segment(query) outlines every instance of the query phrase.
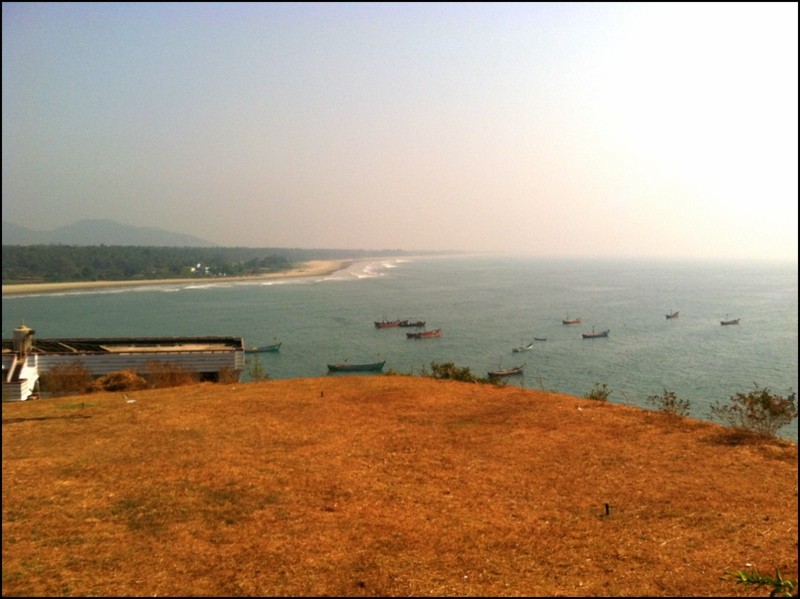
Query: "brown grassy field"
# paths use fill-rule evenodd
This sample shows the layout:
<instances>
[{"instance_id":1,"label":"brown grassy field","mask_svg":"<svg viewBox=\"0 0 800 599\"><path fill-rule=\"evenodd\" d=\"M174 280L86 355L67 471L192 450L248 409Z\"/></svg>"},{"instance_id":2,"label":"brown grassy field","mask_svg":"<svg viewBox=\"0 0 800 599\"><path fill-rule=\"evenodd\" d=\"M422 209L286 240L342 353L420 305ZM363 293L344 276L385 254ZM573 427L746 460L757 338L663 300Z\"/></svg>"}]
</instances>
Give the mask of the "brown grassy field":
<instances>
[{"instance_id":1,"label":"brown grassy field","mask_svg":"<svg viewBox=\"0 0 800 599\"><path fill-rule=\"evenodd\" d=\"M402 376L343 376L227 385L207 383L178 388L129 392L96 394L3 405L3 595L153 595L508 596L768 596L770 590L744 587L725 574L752 568L797 579L798 452L796 443L753 439L722 426L619 405L539 391Z\"/></svg>"}]
</instances>

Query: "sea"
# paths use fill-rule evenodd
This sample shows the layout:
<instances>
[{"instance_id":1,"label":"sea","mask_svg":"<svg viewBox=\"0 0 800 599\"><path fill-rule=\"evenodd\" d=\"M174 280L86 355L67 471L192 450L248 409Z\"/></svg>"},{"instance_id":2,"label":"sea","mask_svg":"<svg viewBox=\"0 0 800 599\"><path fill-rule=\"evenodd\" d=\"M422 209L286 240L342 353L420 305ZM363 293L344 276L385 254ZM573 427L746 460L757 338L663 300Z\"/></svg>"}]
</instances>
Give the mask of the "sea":
<instances>
[{"instance_id":1,"label":"sea","mask_svg":"<svg viewBox=\"0 0 800 599\"><path fill-rule=\"evenodd\" d=\"M610 402L657 409L647 398L668 391L689 402L691 418L714 421L711 405L730 405L729 397L759 386L785 396L798 390L798 264L766 262L568 259L538 258L503 255L442 255L364 260L328 276L229 282L197 281L2 297L3 338L9 338L21 322L34 329L36 337L242 336L247 347L282 342L279 353L248 354L244 382L261 369L272 379L336 376L377 376L364 374L327 374L327 363L386 361L384 371L418 375L430 372L432 363L450 363L484 377L489 370L524 365L524 376L510 377L507 384L583 397L598 385L606 385ZM377 329L373 322L386 319L425 320L427 329L442 328L441 338L407 339L408 328ZM797 420L779 431L779 436L797 442ZM582 333L609 330L607 338L583 339ZM741 318L739 325L721 326L721 320ZM580 318L581 324L564 325L561 320ZM511 351L534 342L529 352ZM678 318L667 319L665 314L679 310Z\"/></svg>"}]
</instances>

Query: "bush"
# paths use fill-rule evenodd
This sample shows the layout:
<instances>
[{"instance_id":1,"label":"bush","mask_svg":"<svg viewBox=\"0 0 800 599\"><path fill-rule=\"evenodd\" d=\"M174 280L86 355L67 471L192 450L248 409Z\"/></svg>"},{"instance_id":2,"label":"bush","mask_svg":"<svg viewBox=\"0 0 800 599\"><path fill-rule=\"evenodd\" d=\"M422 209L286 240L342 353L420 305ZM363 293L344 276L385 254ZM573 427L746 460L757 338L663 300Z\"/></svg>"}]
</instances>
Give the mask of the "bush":
<instances>
[{"instance_id":1,"label":"bush","mask_svg":"<svg viewBox=\"0 0 800 599\"><path fill-rule=\"evenodd\" d=\"M199 376L195 373L184 368L178 365L167 362L150 361L145 364L146 371L144 374L145 379L152 388L160 388L180 386L194 383L199 380Z\"/></svg>"},{"instance_id":2,"label":"bush","mask_svg":"<svg viewBox=\"0 0 800 599\"><path fill-rule=\"evenodd\" d=\"M484 383L489 382L488 379L481 378L473 375L468 367L458 368L451 362L441 363L431 362L431 377L437 379L444 379L475 383L476 382Z\"/></svg>"},{"instance_id":3,"label":"bush","mask_svg":"<svg viewBox=\"0 0 800 599\"><path fill-rule=\"evenodd\" d=\"M92 383L92 376L83 364L79 362L76 362L67 364L57 365L42 373L40 383L41 392L54 396L81 394L87 391Z\"/></svg>"},{"instance_id":4,"label":"bush","mask_svg":"<svg viewBox=\"0 0 800 599\"><path fill-rule=\"evenodd\" d=\"M612 391L608 389L607 384L603 383L604 384L595 383L593 389L588 392L585 397L589 399L600 401L607 401L612 392Z\"/></svg>"},{"instance_id":5,"label":"bush","mask_svg":"<svg viewBox=\"0 0 800 599\"><path fill-rule=\"evenodd\" d=\"M92 382L88 390L92 392L101 391L131 391L147 388L147 382L133 370L123 370L109 373L108 375L102 376Z\"/></svg>"},{"instance_id":6,"label":"bush","mask_svg":"<svg viewBox=\"0 0 800 599\"><path fill-rule=\"evenodd\" d=\"M237 370L229 368L222 368L218 374L217 382L223 384L227 384L239 382L240 378L240 372Z\"/></svg>"},{"instance_id":7,"label":"bush","mask_svg":"<svg viewBox=\"0 0 800 599\"><path fill-rule=\"evenodd\" d=\"M659 411L669 414L679 416L687 416L689 412L690 402L687 400L679 400L674 392L664 389L662 396L654 395L648 396L647 401L656 406Z\"/></svg>"},{"instance_id":8,"label":"bush","mask_svg":"<svg viewBox=\"0 0 800 599\"><path fill-rule=\"evenodd\" d=\"M385 372L385 376L413 376L413 374L409 372L403 372L396 370L392 368L388 368ZM430 376L425 374L423 368L423 374L420 376Z\"/></svg>"},{"instance_id":9,"label":"bush","mask_svg":"<svg viewBox=\"0 0 800 599\"><path fill-rule=\"evenodd\" d=\"M266 370L261 363L260 359L256 356L247 361L250 368L249 367L248 377L251 382L266 381L270 379L268 372Z\"/></svg>"},{"instance_id":10,"label":"bush","mask_svg":"<svg viewBox=\"0 0 800 599\"><path fill-rule=\"evenodd\" d=\"M768 388L760 388L754 382L754 389L747 393L738 393L730 398L731 405L720 405L718 401L711 408L711 413L731 427L747 431L768 438L774 437L779 429L793 421L798 415L794 392L787 397L772 393Z\"/></svg>"}]
</instances>

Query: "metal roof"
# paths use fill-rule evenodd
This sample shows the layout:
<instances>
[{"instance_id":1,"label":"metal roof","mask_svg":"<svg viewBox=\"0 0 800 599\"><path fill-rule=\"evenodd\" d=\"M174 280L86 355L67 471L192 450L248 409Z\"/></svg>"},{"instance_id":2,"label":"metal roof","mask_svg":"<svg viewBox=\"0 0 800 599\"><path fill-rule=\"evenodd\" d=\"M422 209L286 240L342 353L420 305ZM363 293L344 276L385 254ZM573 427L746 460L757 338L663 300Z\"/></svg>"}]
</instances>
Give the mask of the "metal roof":
<instances>
[{"instance_id":1,"label":"metal roof","mask_svg":"<svg viewBox=\"0 0 800 599\"><path fill-rule=\"evenodd\" d=\"M37 354L56 353L100 353L145 352L226 351L244 350L244 340L240 337L137 337L115 338L87 338L33 339L31 353ZM2 353L14 351L13 339L2 339Z\"/></svg>"}]
</instances>

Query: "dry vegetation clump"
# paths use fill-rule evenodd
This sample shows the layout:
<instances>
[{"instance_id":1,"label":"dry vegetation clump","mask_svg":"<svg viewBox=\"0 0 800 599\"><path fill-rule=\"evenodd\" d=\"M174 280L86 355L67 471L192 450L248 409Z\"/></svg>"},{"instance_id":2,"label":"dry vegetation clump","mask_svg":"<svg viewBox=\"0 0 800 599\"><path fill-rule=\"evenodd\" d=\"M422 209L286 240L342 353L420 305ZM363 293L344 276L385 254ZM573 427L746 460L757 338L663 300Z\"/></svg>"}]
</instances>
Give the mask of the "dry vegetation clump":
<instances>
[{"instance_id":1,"label":"dry vegetation clump","mask_svg":"<svg viewBox=\"0 0 800 599\"><path fill-rule=\"evenodd\" d=\"M147 361L144 366L144 377L148 384L152 388L162 388L182 386L197 383L200 376L196 373L173 363L156 361Z\"/></svg>"},{"instance_id":2,"label":"dry vegetation clump","mask_svg":"<svg viewBox=\"0 0 800 599\"><path fill-rule=\"evenodd\" d=\"M630 407L541 391L402 376L341 376L226 385L210 384L129 393L130 404L118 393L3 404L3 595L106 595L561 596L747 596L754 592L726 574L751 567L797 579L797 444L747 435L718 425Z\"/></svg>"},{"instance_id":3,"label":"dry vegetation clump","mask_svg":"<svg viewBox=\"0 0 800 599\"><path fill-rule=\"evenodd\" d=\"M239 382L241 375L240 371L230 368L222 368L218 373L218 382L224 384L230 384Z\"/></svg>"},{"instance_id":4,"label":"dry vegetation clump","mask_svg":"<svg viewBox=\"0 0 800 599\"><path fill-rule=\"evenodd\" d=\"M178 365L166 362L150 361L145 364L144 377L132 370L115 371L95 379L82 363L78 362L55 366L43 373L41 379L41 388L48 397L55 397L102 391L132 391L148 388L163 388L194 384L198 382L199 375ZM238 381L238 372L225 370L219 374L221 382L229 383Z\"/></svg>"},{"instance_id":5,"label":"dry vegetation clump","mask_svg":"<svg viewBox=\"0 0 800 599\"><path fill-rule=\"evenodd\" d=\"M41 374L40 383L42 389L52 396L60 396L77 394L86 392L91 385L93 380L92 375L82 363L78 362L63 364L54 366Z\"/></svg>"},{"instance_id":6,"label":"dry vegetation clump","mask_svg":"<svg viewBox=\"0 0 800 599\"><path fill-rule=\"evenodd\" d=\"M89 392L110 391L108 392L119 391L133 391L143 389L147 387L147 382L133 370L123 370L109 373L94 380L88 387Z\"/></svg>"}]
</instances>

